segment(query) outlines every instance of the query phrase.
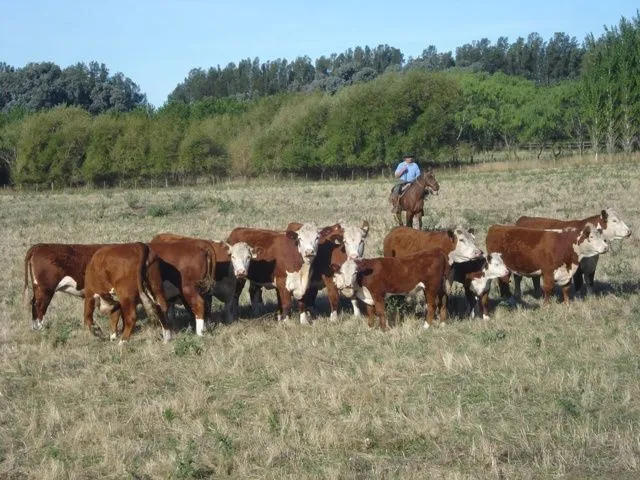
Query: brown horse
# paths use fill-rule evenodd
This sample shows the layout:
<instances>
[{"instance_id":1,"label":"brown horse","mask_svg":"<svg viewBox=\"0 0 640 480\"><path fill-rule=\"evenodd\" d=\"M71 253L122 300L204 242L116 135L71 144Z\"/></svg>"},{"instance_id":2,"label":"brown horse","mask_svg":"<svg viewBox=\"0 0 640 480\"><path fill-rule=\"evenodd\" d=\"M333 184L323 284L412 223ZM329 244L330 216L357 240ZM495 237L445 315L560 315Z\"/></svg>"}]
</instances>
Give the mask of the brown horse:
<instances>
[{"instance_id":1,"label":"brown horse","mask_svg":"<svg viewBox=\"0 0 640 480\"><path fill-rule=\"evenodd\" d=\"M435 177L431 167L427 170L423 170L419 176L411 183L401 195L398 201L399 211L395 213L398 225L402 225L402 210L406 211L406 226L412 227L416 217L418 221L418 229L422 230L422 221L424 201L426 194L439 192L439 184ZM393 192L388 199L393 206Z\"/></svg>"}]
</instances>

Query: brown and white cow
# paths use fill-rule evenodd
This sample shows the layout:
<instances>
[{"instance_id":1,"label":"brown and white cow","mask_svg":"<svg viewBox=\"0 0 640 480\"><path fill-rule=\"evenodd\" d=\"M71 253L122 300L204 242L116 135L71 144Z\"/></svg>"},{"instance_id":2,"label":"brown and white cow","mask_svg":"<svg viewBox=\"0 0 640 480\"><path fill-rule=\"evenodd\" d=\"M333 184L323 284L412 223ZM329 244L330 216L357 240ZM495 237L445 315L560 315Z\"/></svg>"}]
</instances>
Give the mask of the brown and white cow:
<instances>
[{"instance_id":1,"label":"brown and white cow","mask_svg":"<svg viewBox=\"0 0 640 480\"><path fill-rule=\"evenodd\" d=\"M24 264L24 278L23 295L25 303L29 302L28 296L28 288L30 283L32 288L32 296L30 300L32 319L32 328L37 331L44 327L45 315L55 292L63 292L82 298L84 297L85 271L90 260L96 251L106 245L102 244L77 244L39 243L30 247L25 255Z\"/></svg>"},{"instance_id":2,"label":"brown and white cow","mask_svg":"<svg viewBox=\"0 0 640 480\"><path fill-rule=\"evenodd\" d=\"M516 225L521 227L541 229L562 229L572 227L581 230L589 223L601 229L603 237L608 240L621 239L629 237L632 233L631 230L614 209L603 209L599 215L595 215L581 220L563 220L541 217L534 217L522 216L517 220ZM583 284L586 285L586 293L592 293L595 273L599 257L599 255L592 255L594 256L583 258L580 262L579 267L573 276L574 286L577 293L582 289ZM539 278L534 278L533 280L535 293L540 292L540 287ZM516 276L516 286L519 290L519 280Z\"/></svg>"},{"instance_id":3,"label":"brown and white cow","mask_svg":"<svg viewBox=\"0 0 640 480\"><path fill-rule=\"evenodd\" d=\"M214 278L215 282L211 294L224 303L222 318L225 323L237 318L237 311L233 310L237 280L246 278L251 258L256 258L256 254L246 242L238 242L233 245L220 241L207 240L170 233L157 234L151 241L152 244L156 242L172 242L189 240L203 248L213 249L216 260Z\"/></svg>"},{"instance_id":4,"label":"brown and white cow","mask_svg":"<svg viewBox=\"0 0 640 480\"><path fill-rule=\"evenodd\" d=\"M588 223L583 229L568 228L563 230L542 230L506 225L494 225L489 228L486 240L488 253L500 252L506 266L512 273L522 276L542 276L544 301L548 303L555 284L562 286L564 301L568 303L571 279L578 267L581 259L609 251L608 241L602 236L601 231ZM508 276L501 278L500 287L503 297L509 297ZM517 298L521 292L516 292Z\"/></svg>"},{"instance_id":5,"label":"brown and white cow","mask_svg":"<svg viewBox=\"0 0 640 480\"><path fill-rule=\"evenodd\" d=\"M283 232L243 227L239 227L233 230L226 241L232 245L240 241L245 242L257 252L257 258L251 261L246 278L254 284L254 288L250 291L252 304L256 308L255 292L259 292L259 287L276 288L278 300L278 319L288 320L291 309L292 297L301 302L309 284L311 264L317 252L320 236L325 233L312 224L303 224L297 231L289 230ZM236 309L240 293L244 285L245 280L239 280L234 302ZM300 316L301 323L306 323L306 316Z\"/></svg>"},{"instance_id":6,"label":"brown and white cow","mask_svg":"<svg viewBox=\"0 0 640 480\"><path fill-rule=\"evenodd\" d=\"M160 266L165 298L169 301L175 303L178 299L195 318L196 334L202 337L205 327L205 319L210 312L212 291L215 281L215 271L216 261L215 252L212 245L188 240L179 240L170 242L151 242L148 247L161 259ZM170 334L167 330L166 342L170 339Z\"/></svg>"},{"instance_id":7,"label":"brown and white cow","mask_svg":"<svg viewBox=\"0 0 640 480\"><path fill-rule=\"evenodd\" d=\"M338 321L339 292L333 280L334 272L331 265L341 266L347 259L361 259L364 253L364 242L369 230L369 223L365 220L361 226L351 225L342 225L343 234L339 237L335 228L328 227L324 230L334 232L328 236L322 236L319 243L318 251L312 263L310 283L302 302L303 308L308 308L314 305L319 290L326 288L330 309L330 322ZM355 316L361 316L356 300L352 298L352 304ZM292 223L286 229L295 229L297 225ZM306 311L300 314L306 316Z\"/></svg>"},{"instance_id":8,"label":"brown and white cow","mask_svg":"<svg viewBox=\"0 0 640 480\"><path fill-rule=\"evenodd\" d=\"M336 265L334 279L336 285L342 294L350 298L355 297L366 304L370 327L374 326L374 317L378 317L381 330L388 328L385 313L385 297L393 295L410 295L422 290L426 299L427 308L423 327L429 328L435 318L435 311L439 308L440 323L445 323L447 318L446 300L447 294L446 278L450 272L447 255L441 250L435 249L403 257L387 257L355 260L347 259L340 268Z\"/></svg>"},{"instance_id":9,"label":"brown and white cow","mask_svg":"<svg viewBox=\"0 0 640 480\"><path fill-rule=\"evenodd\" d=\"M118 320L122 316L124 326L121 339L121 343L129 339L136 322L136 305L141 302L150 316L159 318L162 327L164 340L170 339L166 317L167 303L164 296L160 266L161 260L145 243L136 243L114 244L105 246L97 250L87 265L85 276L84 324L94 333L100 330L94 326L93 315L96 305L102 313L110 316L110 339L116 339Z\"/></svg>"},{"instance_id":10,"label":"brown and white cow","mask_svg":"<svg viewBox=\"0 0 640 480\"><path fill-rule=\"evenodd\" d=\"M489 320L488 310L489 292L492 279L504 277L509 275L509 271L505 265L500 253L492 253L486 257L482 256L474 260L458 263L454 263L452 267L452 278L463 285L471 318L475 318L475 307L479 305L484 320Z\"/></svg>"}]
</instances>

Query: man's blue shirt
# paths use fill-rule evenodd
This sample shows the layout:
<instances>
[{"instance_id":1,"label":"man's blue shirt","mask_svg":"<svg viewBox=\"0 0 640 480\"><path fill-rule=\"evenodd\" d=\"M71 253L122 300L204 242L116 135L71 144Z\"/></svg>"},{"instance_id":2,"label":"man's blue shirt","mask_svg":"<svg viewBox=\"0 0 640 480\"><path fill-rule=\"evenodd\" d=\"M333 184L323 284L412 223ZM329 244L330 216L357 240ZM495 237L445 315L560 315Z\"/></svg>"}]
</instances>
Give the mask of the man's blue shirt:
<instances>
[{"instance_id":1,"label":"man's blue shirt","mask_svg":"<svg viewBox=\"0 0 640 480\"><path fill-rule=\"evenodd\" d=\"M408 167L406 171L398 178L401 180L407 182L411 182L417 178L420 174L420 170L419 166L415 163L411 163L407 164L406 162L402 161L398 165L395 171L396 173L406 166Z\"/></svg>"}]
</instances>

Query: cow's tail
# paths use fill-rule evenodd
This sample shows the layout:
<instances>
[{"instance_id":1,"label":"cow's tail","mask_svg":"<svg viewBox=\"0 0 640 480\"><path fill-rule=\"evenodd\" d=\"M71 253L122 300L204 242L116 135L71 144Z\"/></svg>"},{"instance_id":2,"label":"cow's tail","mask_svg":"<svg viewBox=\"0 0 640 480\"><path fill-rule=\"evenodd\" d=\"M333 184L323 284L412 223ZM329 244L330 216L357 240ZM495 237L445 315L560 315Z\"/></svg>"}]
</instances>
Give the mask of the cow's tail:
<instances>
[{"instance_id":1,"label":"cow's tail","mask_svg":"<svg viewBox=\"0 0 640 480\"><path fill-rule=\"evenodd\" d=\"M33 274L31 264L31 260L33 253L33 247L30 247L25 256L24 263L24 276L22 298L24 307L28 308L30 303L29 294L29 284L33 285Z\"/></svg>"},{"instance_id":2,"label":"cow's tail","mask_svg":"<svg viewBox=\"0 0 640 480\"><path fill-rule=\"evenodd\" d=\"M140 299L147 314L153 321L162 325L163 323L156 308L157 302L152 292L153 291L149 284L148 273L150 267L159 260L157 256L146 244L142 244L144 247L144 254L139 265L138 272L138 287Z\"/></svg>"},{"instance_id":3,"label":"cow's tail","mask_svg":"<svg viewBox=\"0 0 640 480\"><path fill-rule=\"evenodd\" d=\"M215 272L216 260L215 253L213 249L205 249L206 257L206 262L207 268L206 273L203 279L201 279L197 286L204 292L212 292L215 281Z\"/></svg>"}]
</instances>

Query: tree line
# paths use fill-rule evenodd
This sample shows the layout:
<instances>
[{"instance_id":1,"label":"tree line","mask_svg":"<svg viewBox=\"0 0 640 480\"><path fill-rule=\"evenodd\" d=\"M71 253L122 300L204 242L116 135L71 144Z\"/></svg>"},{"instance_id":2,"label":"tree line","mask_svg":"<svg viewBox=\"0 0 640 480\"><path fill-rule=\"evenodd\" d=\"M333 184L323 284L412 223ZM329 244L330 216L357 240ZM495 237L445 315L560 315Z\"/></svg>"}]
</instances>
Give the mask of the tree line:
<instances>
[{"instance_id":1,"label":"tree line","mask_svg":"<svg viewBox=\"0 0 640 480\"><path fill-rule=\"evenodd\" d=\"M210 93L200 98L193 90L176 88L170 101L158 109L145 108L143 100L125 110L113 107L97 113L84 105L68 104L35 111L25 106L11 108L0 114L0 182L20 184L112 184L123 179L196 176L257 175L269 173L315 174L344 172L353 169L378 169L393 166L403 151L411 150L424 162L470 161L477 153L503 147L516 155L520 145L527 142L558 144L569 141L581 145L588 141L594 153L637 150L640 133L640 19L638 15L606 30L600 37L589 36L579 50L574 50L571 39L556 34L557 42L543 42L544 56L535 54L536 36L509 46L500 40L493 50L485 41L459 48L454 59L430 49L396 69L400 51L383 46L375 50L357 49L325 60L323 74L343 72L344 85L337 89L276 87L285 85L290 77L275 75L282 83L254 79L253 91ZM372 73L353 78L364 70L349 66L357 59L365 59ZM312 79L311 71L301 63L299 81ZM552 50L574 52L569 56L551 55ZM186 98L174 98L175 92L190 92ZM311 83L317 81L317 61ZM511 50L520 52L520 57L507 55Z\"/></svg>"}]
</instances>

